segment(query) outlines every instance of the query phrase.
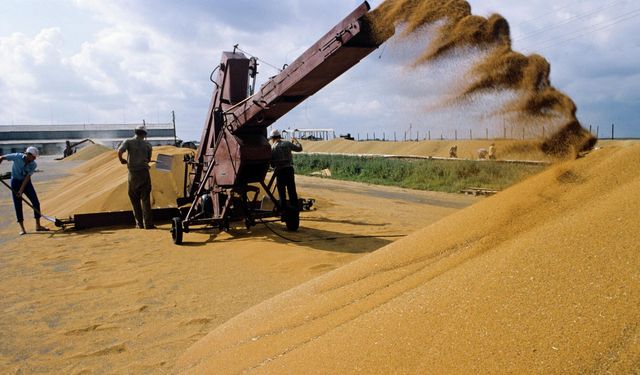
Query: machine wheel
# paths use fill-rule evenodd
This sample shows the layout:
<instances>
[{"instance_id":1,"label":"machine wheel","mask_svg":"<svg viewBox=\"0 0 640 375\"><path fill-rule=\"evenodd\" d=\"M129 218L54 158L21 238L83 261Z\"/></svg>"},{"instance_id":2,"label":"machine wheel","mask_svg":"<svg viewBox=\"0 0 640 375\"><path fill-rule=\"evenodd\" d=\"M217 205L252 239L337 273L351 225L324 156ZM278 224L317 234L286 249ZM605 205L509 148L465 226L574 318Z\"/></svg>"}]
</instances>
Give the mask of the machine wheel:
<instances>
[{"instance_id":1,"label":"machine wheel","mask_svg":"<svg viewBox=\"0 0 640 375\"><path fill-rule=\"evenodd\" d=\"M183 232L182 221L181 217L176 217L172 218L172 226L171 231L172 237L174 244L178 245L182 244L183 236Z\"/></svg>"},{"instance_id":2,"label":"machine wheel","mask_svg":"<svg viewBox=\"0 0 640 375\"><path fill-rule=\"evenodd\" d=\"M283 219L285 222L286 226L289 231L297 231L299 227L300 220L299 215L299 211L295 210L288 210L283 213Z\"/></svg>"},{"instance_id":3,"label":"machine wheel","mask_svg":"<svg viewBox=\"0 0 640 375\"><path fill-rule=\"evenodd\" d=\"M222 233L222 231L227 232L230 230L230 223L228 218L227 217L223 217L225 218L221 219L218 226L219 226L219 229Z\"/></svg>"},{"instance_id":4,"label":"machine wheel","mask_svg":"<svg viewBox=\"0 0 640 375\"><path fill-rule=\"evenodd\" d=\"M246 217L244 221L247 230L248 230L252 229L250 228L256 225L254 218Z\"/></svg>"}]
</instances>

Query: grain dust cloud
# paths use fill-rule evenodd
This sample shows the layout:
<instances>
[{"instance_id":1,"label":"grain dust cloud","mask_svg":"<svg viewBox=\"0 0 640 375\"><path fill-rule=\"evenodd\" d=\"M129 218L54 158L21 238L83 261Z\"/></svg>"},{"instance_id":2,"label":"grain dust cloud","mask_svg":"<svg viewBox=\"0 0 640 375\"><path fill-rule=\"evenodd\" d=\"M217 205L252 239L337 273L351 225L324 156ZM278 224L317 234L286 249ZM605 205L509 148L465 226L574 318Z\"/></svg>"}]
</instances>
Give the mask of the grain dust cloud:
<instances>
[{"instance_id":1,"label":"grain dust cloud","mask_svg":"<svg viewBox=\"0 0 640 375\"><path fill-rule=\"evenodd\" d=\"M414 39L423 36L430 39L425 49L421 51L412 63L413 67L446 60L460 50L471 49L483 51L482 58L473 61L463 88L452 100L461 103L469 100L476 95L506 91L515 93L512 99L505 102L501 107L499 115L522 128L522 132L544 138L539 146L547 154L559 156L573 155L592 148L597 140L581 126L576 116L577 108L572 99L552 86L550 79L551 66L545 58L537 54L527 56L513 50L508 20L496 13L487 18L473 15L469 2L458 0L443 1L429 0L387 0L372 12L372 22L377 33L383 38L393 33L396 26L401 30L397 39Z\"/></svg>"}]
</instances>

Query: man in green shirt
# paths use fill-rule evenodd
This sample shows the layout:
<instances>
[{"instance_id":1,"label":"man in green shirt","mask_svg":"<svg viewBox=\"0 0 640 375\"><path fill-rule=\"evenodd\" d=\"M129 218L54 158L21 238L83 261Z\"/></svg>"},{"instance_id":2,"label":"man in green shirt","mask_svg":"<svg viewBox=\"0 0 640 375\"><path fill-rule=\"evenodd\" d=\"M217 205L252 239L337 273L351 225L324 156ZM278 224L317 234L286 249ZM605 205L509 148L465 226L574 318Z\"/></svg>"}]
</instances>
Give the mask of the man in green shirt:
<instances>
[{"instance_id":1,"label":"man in green shirt","mask_svg":"<svg viewBox=\"0 0 640 375\"><path fill-rule=\"evenodd\" d=\"M150 229L154 229L151 207L151 179L149 171L149 162L151 161L152 147L150 143L145 140L147 133L146 125L138 125L135 130L135 137L127 139L123 142L118 151L118 157L121 163L127 165L128 171L128 194L131 202L136 223L138 228ZM125 152L127 152L127 159L122 158Z\"/></svg>"}]
</instances>

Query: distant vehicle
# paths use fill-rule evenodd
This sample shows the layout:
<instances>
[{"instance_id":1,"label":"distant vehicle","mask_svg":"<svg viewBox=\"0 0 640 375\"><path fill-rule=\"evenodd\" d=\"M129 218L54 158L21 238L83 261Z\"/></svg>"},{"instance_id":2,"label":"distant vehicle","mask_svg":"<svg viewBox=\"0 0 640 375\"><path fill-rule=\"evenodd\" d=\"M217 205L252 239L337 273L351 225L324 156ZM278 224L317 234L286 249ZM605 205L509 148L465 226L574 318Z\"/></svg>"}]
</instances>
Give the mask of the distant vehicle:
<instances>
[{"instance_id":1,"label":"distant vehicle","mask_svg":"<svg viewBox=\"0 0 640 375\"><path fill-rule=\"evenodd\" d=\"M188 148L196 150L198 149L199 143L198 141L184 141L186 142L182 142L180 145L181 148Z\"/></svg>"},{"instance_id":2,"label":"distant vehicle","mask_svg":"<svg viewBox=\"0 0 640 375\"><path fill-rule=\"evenodd\" d=\"M63 151L63 156L64 157L56 159L59 160L68 157L72 155L77 151L76 147L84 143L89 142L93 144L95 144L94 140L89 139L85 139L83 140L78 142L72 143L68 140L64 143L66 143L65 148Z\"/></svg>"},{"instance_id":3,"label":"distant vehicle","mask_svg":"<svg viewBox=\"0 0 640 375\"><path fill-rule=\"evenodd\" d=\"M354 140L354 138L350 135L352 134L348 133L345 135L341 135L338 137L348 140Z\"/></svg>"},{"instance_id":4,"label":"distant vehicle","mask_svg":"<svg viewBox=\"0 0 640 375\"><path fill-rule=\"evenodd\" d=\"M313 135L308 135L310 136L305 136L301 137L302 140L317 141L323 140L322 139Z\"/></svg>"}]
</instances>

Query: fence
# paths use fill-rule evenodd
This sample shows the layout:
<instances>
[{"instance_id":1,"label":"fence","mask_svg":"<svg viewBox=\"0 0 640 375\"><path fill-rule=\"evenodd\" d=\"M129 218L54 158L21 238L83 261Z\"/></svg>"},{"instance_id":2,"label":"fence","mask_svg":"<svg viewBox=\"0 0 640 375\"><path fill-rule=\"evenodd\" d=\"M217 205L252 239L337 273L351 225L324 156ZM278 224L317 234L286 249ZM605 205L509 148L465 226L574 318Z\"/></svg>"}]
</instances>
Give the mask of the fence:
<instances>
[{"instance_id":1,"label":"fence","mask_svg":"<svg viewBox=\"0 0 640 375\"><path fill-rule=\"evenodd\" d=\"M374 132L356 133L354 138L350 134L340 137L362 141L409 141L432 140L478 140L501 139L521 140L545 138L550 133L546 127L542 127L533 129L524 127L504 127L498 131L485 128L482 132L477 129L453 129L446 132L440 131L432 133L432 130L414 131L411 130L402 132ZM592 125L589 126L589 132L599 139L615 139L615 124L611 124L610 134L601 134L600 130L600 126L596 126L595 133Z\"/></svg>"}]
</instances>

